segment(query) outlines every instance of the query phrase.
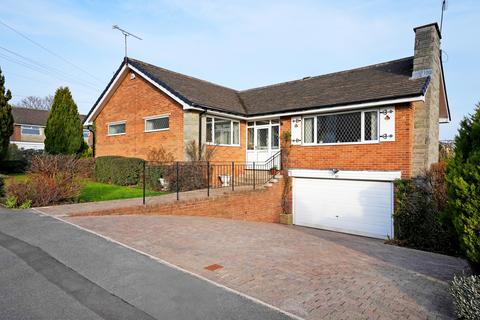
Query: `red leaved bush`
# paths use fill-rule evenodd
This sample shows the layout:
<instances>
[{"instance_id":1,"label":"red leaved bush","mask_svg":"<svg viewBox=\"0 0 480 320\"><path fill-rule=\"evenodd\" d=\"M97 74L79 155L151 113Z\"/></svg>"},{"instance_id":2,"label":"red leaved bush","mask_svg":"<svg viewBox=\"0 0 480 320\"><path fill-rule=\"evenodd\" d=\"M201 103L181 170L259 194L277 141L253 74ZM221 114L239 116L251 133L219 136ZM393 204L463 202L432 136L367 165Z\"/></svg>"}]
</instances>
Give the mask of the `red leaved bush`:
<instances>
[{"instance_id":1,"label":"red leaved bush","mask_svg":"<svg viewBox=\"0 0 480 320\"><path fill-rule=\"evenodd\" d=\"M18 206L28 200L32 201L32 206L43 206L67 202L72 202L76 200L80 194L81 180L85 175L81 170L85 168L80 164L81 160L72 155L38 155L33 157L30 168L27 175L27 180L23 182L14 182L8 185L6 189L7 197L16 197Z\"/></svg>"}]
</instances>

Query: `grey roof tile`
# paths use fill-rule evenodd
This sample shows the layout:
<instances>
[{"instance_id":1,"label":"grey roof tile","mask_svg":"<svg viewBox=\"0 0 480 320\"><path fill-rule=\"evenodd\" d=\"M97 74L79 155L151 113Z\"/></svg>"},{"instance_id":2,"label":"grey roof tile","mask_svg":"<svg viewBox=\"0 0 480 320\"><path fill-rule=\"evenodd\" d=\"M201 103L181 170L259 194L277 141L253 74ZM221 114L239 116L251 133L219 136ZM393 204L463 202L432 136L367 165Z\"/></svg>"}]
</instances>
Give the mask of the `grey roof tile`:
<instances>
[{"instance_id":1,"label":"grey roof tile","mask_svg":"<svg viewBox=\"0 0 480 320\"><path fill-rule=\"evenodd\" d=\"M243 91L239 91L152 65L129 57L128 62L159 84L165 87L184 101L190 104L233 113L248 115L256 115L313 108L318 108L414 96L423 94L428 84L428 78L410 79L413 66L413 56L401 59L382 63L360 68L287 82Z\"/></svg>"}]
</instances>

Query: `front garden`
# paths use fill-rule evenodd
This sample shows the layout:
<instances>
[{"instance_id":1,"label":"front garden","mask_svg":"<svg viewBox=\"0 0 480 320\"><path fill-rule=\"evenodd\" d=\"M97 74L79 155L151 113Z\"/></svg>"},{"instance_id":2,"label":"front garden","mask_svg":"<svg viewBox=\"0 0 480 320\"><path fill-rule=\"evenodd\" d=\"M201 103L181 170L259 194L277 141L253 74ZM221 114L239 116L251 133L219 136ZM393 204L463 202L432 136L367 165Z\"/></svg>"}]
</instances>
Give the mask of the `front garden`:
<instances>
[{"instance_id":1,"label":"front garden","mask_svg":"<svg viewBox=\"0 0 480 320\"><path fill-rule=\"evenodd\" d=\"M87 202L92 202L123 199L139 198L143 197L143 186L124 186L107 183L98 182L93 179L86 179L81 182L80 193L76 202L82 203ZM5 179L5 184L20 182L25 182L28 178L26 174L14 174L10 175L7 175ZM147 197L161 195L167 192L147 189L145 193Z\"/></svg>"},{"instance_id":2,"label":"front garden","mask_svg":"<svg viewBox=\"0 0 480 320\"><path fill-rule=\"evenodd\" d=\"M72 155L58 155L36 154L30 158L25 172L20 174L17 170L4 176L1 180L3 185L3 203L9 208L28 208L32 206L46 206L58 204L90 202L143 197L143 160L134 158L114 157L101 157L96 160L92 158L83 158ZM157 170L157 175L149 174L146 180L145 196L158 196L168 192L157 182L158 176L163 174ZM6 167L1 168L4 174Z\"/></svg>"}]
</instances>

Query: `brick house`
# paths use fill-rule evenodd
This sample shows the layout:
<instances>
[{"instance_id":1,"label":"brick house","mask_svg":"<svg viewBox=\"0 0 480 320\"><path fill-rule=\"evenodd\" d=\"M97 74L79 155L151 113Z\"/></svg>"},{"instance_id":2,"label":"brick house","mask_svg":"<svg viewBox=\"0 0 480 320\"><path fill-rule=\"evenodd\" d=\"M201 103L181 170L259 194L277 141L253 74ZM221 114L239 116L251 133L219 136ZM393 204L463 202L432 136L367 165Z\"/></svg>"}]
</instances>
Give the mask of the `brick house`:
<instances>
[{"instance_id":1,"label":"brick house","mask_svg":"<svg viewBox=\"0 0 480 320\"><path fill-rule=\"evenodd\" d=\"M240 91L174 72L131 58L125 59L87 116L85 123L96 127L96 156L117 155L146 158L150 149L161 146L172 153L177 161L186 160L185 145L190 141L216 147L213 161L264 162L281 150L281 137L284 132L291 132L291 143L289 161L289 172L292 179L292 210L295 224L379 237L391 236L393 232L391 213L393 209L393 179L417 176L438 160L439 123L451 121L442 66L440 46L441 37L438 25L435 23L415 28L415 51L413 56L356 69Z\"/></svg>"},{"instance_id":2,"label":"brick house","mask_svg":"<svg viewBox=\"0 0 480 320\"><path fill-rule=\"evenodd\" d=\"M45 137L44 131L48 120L49 110L43 110L15 107L11 109L14 120L14 131L10 139L11 143L16 145L20 149L26 149L43 150ZM88 129L84 129L83 136L86 143L91 146L94 142L92 140L93 136ZM87 116L81 114L79 119L83 122Z\"/></svg>"}]
</instances>

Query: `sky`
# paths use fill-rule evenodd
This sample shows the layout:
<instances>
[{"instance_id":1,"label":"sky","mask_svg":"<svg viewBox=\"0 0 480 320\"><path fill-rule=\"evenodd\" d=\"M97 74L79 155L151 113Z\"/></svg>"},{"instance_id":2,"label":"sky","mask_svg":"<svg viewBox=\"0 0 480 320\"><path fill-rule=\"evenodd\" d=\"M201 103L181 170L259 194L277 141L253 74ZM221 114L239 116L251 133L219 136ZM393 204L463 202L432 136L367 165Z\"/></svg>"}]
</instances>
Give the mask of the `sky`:
<instances>
[{"instance_id":1,"label":"sky","mask_svg":"<svg viewBox=\"0 0 480 320\"><path fill-rule=\"evenodd\" d=\"M2 0L0 15L0 65L6 78L6 86L12 91L14 103L27 96L44 96L55 93L56 88L66 85L70 88L81 113L87 113L121 63L124 55L123 36L111 26L115 24L141 37L144 40L129 39L128 55L159 66L239 90L359 67L414 55L414 27L440 20L441 0L362 0L310 1L306 0L286 1L281 0L207 1L192 0L126 1L105 0L61 1ZM476 103L480 102L480 0L450 0L444 18L442 46L447 90L453 122L440 126L440 139L451 139L456 135L459 121L473 110Z\"/></svg>"}]
</instances>

